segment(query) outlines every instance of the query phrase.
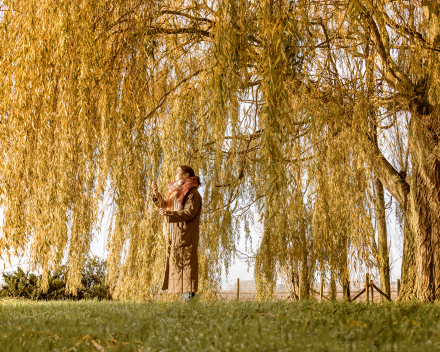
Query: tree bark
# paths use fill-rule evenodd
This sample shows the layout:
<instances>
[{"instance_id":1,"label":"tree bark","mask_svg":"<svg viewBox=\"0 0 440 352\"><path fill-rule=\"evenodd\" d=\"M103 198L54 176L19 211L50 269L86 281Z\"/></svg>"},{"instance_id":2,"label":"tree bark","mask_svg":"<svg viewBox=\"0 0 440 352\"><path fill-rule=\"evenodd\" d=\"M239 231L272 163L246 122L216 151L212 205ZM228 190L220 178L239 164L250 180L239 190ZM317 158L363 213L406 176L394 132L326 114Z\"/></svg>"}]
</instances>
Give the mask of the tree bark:
<instances>
[{"instance_id":1,"label":"tree bark","mask_svg":"<svg viewBox=\"0 0 440 352\"><path fill-rule=\"evenodd\" d=\"M301 221L300 228L301 257L300 286L300 299L305 300L309 299L310 295L310 284L311 278L309 274L309 245L307 237L307 226L305 222L306 215L304 205L304 197L301 191L302 190L298 190L296 195L298 204L300 207L300 214L304 214L300 220ZM297 170L296 180L297 184L301 184L301 171L299 167Z\"/></svg>"},{"instance_id":2,"label":"tree bark","mask_svg":"<svg viewBox=\"0 0 440 352\"><path fill-rule=\"evenodd\" d=\"M417 275L417 287L416 296L422 303L440 299L440 127L439 114L433 114L427 115L415 115L410 137L413 169L412 174L409 210L410 210L409 224L415 234Z\"/></svg>"},{"instance_id":3,"label":"tree bark","mask_svg":"<svg viewBox=\"0 0 440 352\"><path fill-rule=\"evenodd\" d=\"M401 288L399 294L398 301L410 301L416 299L417 275L416 258L415 235L413 228L410 223L410 218L411 206L410 208L411 197L408 197L407 202L404 206L404 237L402 262L401 271Z\"/></svg>"},{"instance_id":4,"label":"tree bark","mask_svg":"<svg viewBox=\"0 0 440 352\"><path fill-rule=\"evenodd\" d=\"M411 300L415 298L423 302L427 302L440 299L440 145L440 123L438 114L420 115L413 111L413 122L409 138L412 160L411 188L406 182L386 160L370 139L368 151L370 163L374 171L379 178L387 187L388 191L398 200L405 211L404 242L404 250L402 264L402 287L399 300Z\"/></svg>"},{"instance_id":5,"label":"tree bark","mask_svg":"<svg viewBox=\"0 0 440 352\"><path fill-rule=\"evenodd\" d=\"M342 276L341 280L342 282L343 296L343 300L345 301L349 301L350 299L350 287L348 273L347 274L347 275Z\"/></svg>"},{"instance_id":6,"label":"tree bark","mask_svg":"<svg viewBox=\"0 0 440 352\"><path fill-rule=\"evenodd\" d=\"M382 18L379 7L370 7L366 12L365 19L372 30L373 39L382 62L383 78L407 101L407 109L411 114L411 126L408 140L412 159L411 187L406 181L389 163L371 139L367 143L366 149L371 167L386 188L401 205L405 212L404 241L404 250L402 264L402 287L399 300L416 299L423 302L427 302L440 299L440 108L438 102L438 83L440 55L432 50L425 63L426 71L424 79L413 83L409 76L394 61L387 50L381 35L381 31L385 34L386 29L376 25L373 18ZM436 1L425 0L422 4L428 34L424 40L432 47L438 46L440 28L439 23L440 4ZM372 15L369 11L373 11L376 15Z\"/></svg>"},{"instance_id":7,"label":"tree bark","mask_svg":"<svg viewBox=\"0 0 440 352\"><path fill-rule=\"evenodd\" d=\"M337 297L336 283L335 272L334 268L331 268L330 272L330 276L329 293L329 298L331 301L335 301Z\"/></svg>"},{"instance_id":8,"label":"tree bark","mask_svg":"<svg viewBox=\"0 0 440 352\"><path fill-rule=\"evenodd\" d=\"M291 280L292 288L291 297L297 299L298 301L300 296L299 289L299 276L297 272L297 269L298 265L296 264L294 265L292 265Z\"/></svg>"},{"instance_id":9,"label":"tree bark","mask_svg":"<svg viewBox=\"0 0 440 352\"><path fill-rule=\"evenodd\" d=\"M416 281L416 261L415 238L414 228L411 224L410 207L411 202L409 196L411 188L403 175L399 174L383 155L375 141L369 137L365 136L364 142L364 147L366 158L373 172L383 185L400 204L405 213L404 240L404 248L402 262L401 282L402 282L399 300L412 300L415 296L414 285Z\"/></svg>"},{"instance_id":10,"label":"tree bark","mask_svg":"<svg viewBox=\"0 0 440 352\"><path fill-rule=\"evenodd\" d=\"M348 241L347 228L344 234L340 239L338 246L339 250L339 254L336 258L337 268L340 282L342 286L343 296L343 301L348 301L350 298L349 274L348 257Z\"/></svg>"},{"instance_id":11,"label":"tree bark","mask_svg":"<svg viewBox=\"0 0 440 352\"><path fill-rule=\"evenodd\" d=\"M301 300L308 299L310 295L310 283L309 270L308 255L309 253L307 245L306 228L305 229L304 219L301 219L302 223L301 228L301 243L302 247L301 258L300 284L300 288L299 286Z\"/></svg>"},{"instance_id":12,"label":"tree bark","mask_svg":"<svg viewBox=\"0 0 440 352\"><path fill-rule=\"evenodd\" d=\"M389 256L388 246L387 231L385 213L385 206L384 191L383 186L380 180L376 177L374 178L375 184L375 202L374 202L376 217L377 224L378 242L378 263L380 278L380 289L390 297L390 279Z\"/></svg>"},{"instance_id":13,"label":"tree bark","mask_svg":"<svg viewBox=\"0 0 440 352\"><path fill-rule=\"evenodd\" d=\"M380 179L375 174L374 179L374 199L373 203L375 210L375 214L377 227L378 243L378 252L377 261L380 277L380 289L390 297L390 277L389 256L387 232L385 208L384 189L383 185ZM376 114L374 110L370 112L370 119L374 122L371 127L372 137L374 144L379 148L378 142ZM381 295L381 301L384 299Z\"/></svg>"},{"instance_id":14,"label":"tree bark","mask_svg":"<svg viewBox=\"0 0 440 352\"><path fill-rule=\"evenodd\" d=\"M343 283L343 295L344 301L349 301L350 299L351 294L350 291L350 285L348 280L344 280Z\"/></svg>"}]
</instances>

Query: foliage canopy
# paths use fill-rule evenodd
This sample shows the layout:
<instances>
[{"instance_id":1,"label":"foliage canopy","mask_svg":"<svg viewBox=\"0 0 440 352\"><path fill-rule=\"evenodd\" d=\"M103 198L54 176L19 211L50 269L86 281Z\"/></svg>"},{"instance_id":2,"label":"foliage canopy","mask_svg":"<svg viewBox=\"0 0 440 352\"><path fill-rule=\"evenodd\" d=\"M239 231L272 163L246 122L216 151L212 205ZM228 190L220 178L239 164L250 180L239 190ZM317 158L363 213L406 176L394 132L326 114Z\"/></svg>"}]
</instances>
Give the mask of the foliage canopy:
<instances>
[{"instance_id":1,"label":"foliage canopy","mask_svg":"<svg viewBox=\"0 0 440 352\"><path fill-rule=\"evenodd\" d=\"M1 20L0 75L1 195L5 210L0 245L5 256L29 252L35 266L44 272L43 286L48 286L48 272L56 268L65 256L71 265L66 284L72 293L80 285L81 269L90 246L94 227L100 224L101 205L110 200L112 217L108 240L108 279L117 298L148 298L159 288L165 255L159 218L151 203L148 184L159 176L164 190L177 164L190 163L203 179L204 210L200 247L200 272L202 285L219 282L222 262L229 267L243 223L247 237L256 211L264 225L262 240L256 256L257 279L260 295L270 294L277 271L301 269L304 283L312 281L317 270L344 278L349 267L376 266L379 260L375 236L374 188L370 179L377 176L405 212L404 293L427 301L436 297L440 279L439 262L436 253L440 231L437 224L425 229L423 222L434 224L440 211L438 91L439 6L433 1L376 0L325 1L223 0L208 1L78 0L5 0ZM388 147L388 160L382 152Z\"/></svg>"}]
</instances>

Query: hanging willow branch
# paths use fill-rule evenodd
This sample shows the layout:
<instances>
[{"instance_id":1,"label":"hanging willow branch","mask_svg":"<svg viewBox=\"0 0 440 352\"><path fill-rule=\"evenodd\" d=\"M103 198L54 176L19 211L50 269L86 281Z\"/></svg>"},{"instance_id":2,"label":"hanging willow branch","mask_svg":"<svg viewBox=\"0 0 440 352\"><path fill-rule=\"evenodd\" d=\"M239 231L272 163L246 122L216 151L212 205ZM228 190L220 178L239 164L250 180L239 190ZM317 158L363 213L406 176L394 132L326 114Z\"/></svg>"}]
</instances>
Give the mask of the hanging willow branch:
<instances>
[{"instance_id":1,"label":"hanging willow branch","mask_svg":"<svg viewBox=\"0 0 440 352\"><path fill-rule=\"evenodd\" d=\"M102 217L103 203L110 202L113 206L108 233L108 279L115 297L145 299L157 294L164 269L165 251L160 218L152 204L149 183L158 178L163 193L177 165L190 162L202 179L204 210L201 227L199 276L202 286L220 282L222 268L229 269L243 225L248 241L254 213L260 216L264 229L256 257L256 273L259 298L272 293L278 271L286 278L301 275L301 294L307 295L316 272L346 282L349 268L357 270L372 263L374 231L368 180L372 171L404 208L410 193L410 185L378 146L370 143L368 111L379 106L382 117L378 140L400 141L399 155L409 154L408 139L418 135L426 147L438 136L436 120L426 117L437 110L438 79L426 73L437 72L435 17L425 18L420 5L407 6L405 1L379 2L374 7L367 1L272 1L222 0L210 2L149 1L7 0L2 4L0 58L0 149L2 155L0 171L1 203L4 212L0 246L2 258L28 253L34 268L44 272L42 285L47 287L48 273L66 259L69 265L68 289L73 293L80 284L81 269ZM419 157L421 182L434 182L439 149L427 149L431 168ZM367 95L365 39L371 30L374 49L371 91ZM403 140L392 132L404 126L402 110L416 115L414 131ZM407 161L404 176L412 174ZM417 155L425 155L417 141ZM432 187L430 199L438 199ZM413 234L420 229L412 223Z\"/></svg>"}]
</instances>

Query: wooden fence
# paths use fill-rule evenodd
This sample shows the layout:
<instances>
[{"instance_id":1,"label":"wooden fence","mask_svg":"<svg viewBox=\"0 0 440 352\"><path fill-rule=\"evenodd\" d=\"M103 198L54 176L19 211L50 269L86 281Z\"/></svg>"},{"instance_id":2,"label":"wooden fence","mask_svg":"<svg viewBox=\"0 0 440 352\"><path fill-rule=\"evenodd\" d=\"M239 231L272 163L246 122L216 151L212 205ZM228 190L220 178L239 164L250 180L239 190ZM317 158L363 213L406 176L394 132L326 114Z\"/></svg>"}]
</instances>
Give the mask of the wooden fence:
<instances>
[{"instance_id":1,"label":"wooden fence","mask_svg":"<svg viewBox=\"0 0 440 352\"><path fill-rule=\"evenodd\" d=\"M358 286L355 285L350 288L355 290L355 292L351 293L348 301L353 302L359 300L363 300L368 303L381 301L381 296L383 300L396 301L400 291L400 280L398 279L395 285L391 284L391 297L385 294L370 278L368 272L366 275L365 282ZM223 290L217 291L220 297L227 300L251 300L255 299L255 289L252 289L240 287L240 279L238 279L235 287L228 290ZM322 281L320 287L311 287L312 294L321 301L324 300L329 300L328 296L329 292L325 288ZM284 290L276 290L274 295L276 299L289 299L290 295L288 291ZM343 299L343 292L339 290L336 292L338 301Z\"/></svg>"}]
</instances>

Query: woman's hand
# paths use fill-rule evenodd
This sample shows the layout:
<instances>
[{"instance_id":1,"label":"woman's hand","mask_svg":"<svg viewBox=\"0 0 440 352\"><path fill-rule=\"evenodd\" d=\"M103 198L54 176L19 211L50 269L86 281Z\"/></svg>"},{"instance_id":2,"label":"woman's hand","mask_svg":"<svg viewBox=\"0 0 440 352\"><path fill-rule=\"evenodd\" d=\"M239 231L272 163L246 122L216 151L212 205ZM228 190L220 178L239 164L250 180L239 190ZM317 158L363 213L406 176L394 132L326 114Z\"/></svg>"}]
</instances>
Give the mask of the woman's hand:
<instances>
[{"instance_id":1,"label":"woman's hand","mask_svg":"<svg viewBox=\"0 0 440 352\"><path fill-rule=\"evenodd\" d=\"M152 186L153 191L156 198L158 198L158 189L157 182L155 181L153 181Z\"/></svg>"},{"instance_id":2,"label":"woman's hand","mask_svg":"<svg viewBox=\"0 0 440 352\"><path fill-rule=\"evenodd\" d=\"M160 215L165 216L169 216L171 212L166 210L165 208L160 208L159 211Z\"/></svg>"}]
</instances>

